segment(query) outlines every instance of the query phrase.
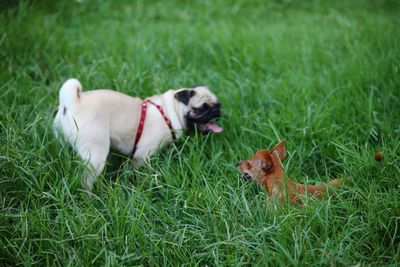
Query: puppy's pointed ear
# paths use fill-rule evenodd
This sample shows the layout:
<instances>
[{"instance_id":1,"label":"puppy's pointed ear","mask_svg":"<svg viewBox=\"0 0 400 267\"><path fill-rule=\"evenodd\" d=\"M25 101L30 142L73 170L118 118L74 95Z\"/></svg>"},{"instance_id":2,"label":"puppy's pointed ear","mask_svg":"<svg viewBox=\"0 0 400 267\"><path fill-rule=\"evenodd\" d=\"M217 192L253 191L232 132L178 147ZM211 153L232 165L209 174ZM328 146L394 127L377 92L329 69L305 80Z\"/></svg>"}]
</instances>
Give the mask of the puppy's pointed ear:
<instances>
[{"instance_id":1,"label":"puppy's pointed ear","mask_svg":"<svg viewBox=\"0 0 400 267\"><path fill-rule=\"evenodd\" d=\"M278 159L283 160L286 156L286 150L284 146L285 142L285 140L281 140L278 144L275 145L271 151L271 153L275 154L280 158Z\"/></svg>"},{"instance_id":2,"label":"puppy's pointed ear","mask_svg":"<svg viewBox=\"0 0 400 267\"><path fill-rule=\"evenodd\" d=\"M197 93L193 90L181 90L175 94L175 98L180 102L181 102L186 105L189 103L190 98L194 96Z\"/></svg>"}]
</instances>

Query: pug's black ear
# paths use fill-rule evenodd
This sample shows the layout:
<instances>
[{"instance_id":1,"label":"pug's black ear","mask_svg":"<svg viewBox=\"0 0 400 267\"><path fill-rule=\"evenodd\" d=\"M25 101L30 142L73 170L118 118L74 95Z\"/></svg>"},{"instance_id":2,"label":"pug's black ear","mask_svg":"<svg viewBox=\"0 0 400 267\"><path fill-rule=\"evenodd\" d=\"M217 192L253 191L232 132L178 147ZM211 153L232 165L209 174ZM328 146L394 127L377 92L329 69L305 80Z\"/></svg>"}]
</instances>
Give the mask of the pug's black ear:
<instances>
[{"instance_id":1,"label":"pug's black ear","mask_svg":"<svg viewBox=\"0 0 400 267\"><path fill-rule=\"evenodd\" d=\"M181 91L180 91L175 94L175 98L179 101L186 105L189 103L190 98L194 96L197 93L193 90L183 90Z\"/></svg>"}]
</instances>

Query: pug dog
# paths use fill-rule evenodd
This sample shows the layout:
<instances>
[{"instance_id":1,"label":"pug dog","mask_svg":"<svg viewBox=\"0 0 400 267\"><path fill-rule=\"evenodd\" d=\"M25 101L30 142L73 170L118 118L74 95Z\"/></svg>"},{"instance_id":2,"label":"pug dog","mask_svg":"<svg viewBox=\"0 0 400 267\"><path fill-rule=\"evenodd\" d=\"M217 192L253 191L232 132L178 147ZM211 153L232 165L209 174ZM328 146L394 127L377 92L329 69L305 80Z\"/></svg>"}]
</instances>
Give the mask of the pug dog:
<instances>
[{"instance_id":1,"label":"pug dog","mask_svg":"<svg viewBox=\"0 0 400 267\"><path fill-rule=\"evenodd\" d=\"M199 86L174 90L169 90L162 94L152 96L144 100L111 90L102 89L83 92L81 83L76 79L69 79L62 86L59 92L59 106L53 124L54 131L57 139L66 140L69 145L75 148L81 158L88 164L82 181L83 185L87 190L91 191L96 180L104 168L110 149L114 149L125 155L132 155L132 167L137 167L157 150L172 142L174 138L179 138L183 134L195 130L202 133L214 132L219 134L223 129L213 121L221 117L220 104L215 96L207 87Z\"/></svg>"}]
</instances>

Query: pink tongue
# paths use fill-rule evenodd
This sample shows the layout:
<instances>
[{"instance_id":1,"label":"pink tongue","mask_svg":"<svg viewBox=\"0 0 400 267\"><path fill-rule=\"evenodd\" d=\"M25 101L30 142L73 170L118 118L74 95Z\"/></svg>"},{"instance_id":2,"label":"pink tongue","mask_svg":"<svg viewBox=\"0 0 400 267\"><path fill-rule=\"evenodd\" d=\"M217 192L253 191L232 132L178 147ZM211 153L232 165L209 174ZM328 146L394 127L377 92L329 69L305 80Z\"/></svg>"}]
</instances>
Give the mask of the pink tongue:
<instances>
[{"instance_id":1,"label":"pink tongue","mask_svg":"<svg viewBox=\"0 0 400 267\"><path fill-rule=\"evenodd\" d=\"M214 132L215 133L221 133L223 130L223 128L219 127L217 124L213 123L209 123L205 125L207 129L208 129Z\"/></svg>"}]
</instances>

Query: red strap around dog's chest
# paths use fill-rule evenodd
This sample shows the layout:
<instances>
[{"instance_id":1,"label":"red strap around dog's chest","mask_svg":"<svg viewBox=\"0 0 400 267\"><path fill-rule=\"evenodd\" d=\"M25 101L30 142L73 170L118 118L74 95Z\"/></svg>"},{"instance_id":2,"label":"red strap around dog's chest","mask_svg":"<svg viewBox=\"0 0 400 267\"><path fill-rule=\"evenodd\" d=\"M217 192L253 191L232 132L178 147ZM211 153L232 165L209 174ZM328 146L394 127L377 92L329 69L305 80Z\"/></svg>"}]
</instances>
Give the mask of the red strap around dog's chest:
<instances>
[{"instance_id":1,"label":"red strap around dog's chest","mask_svg":"<svg viewBox=\"0 0 400 267\"><path fill-rule=\"evenodd\" d=\"M135 153L137 148L137 145L140 140L142 134L147 112L147 103L149 103L155 106L159 111L170 130L173 140L177 139L176 138L176 135L174 130L170 121L166 115L162 107L161 106L156 104L149 99L147 99L142 102L140 121L136 135L134 146L132 152L132 157Z\"/></svg>"}]
</instances>

